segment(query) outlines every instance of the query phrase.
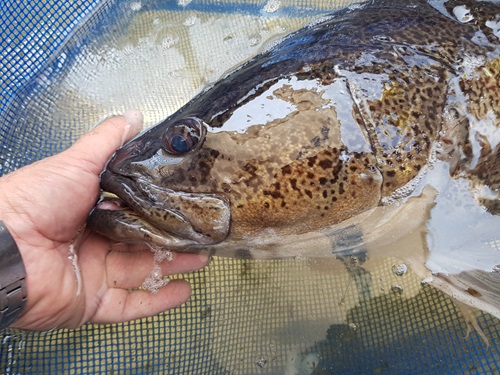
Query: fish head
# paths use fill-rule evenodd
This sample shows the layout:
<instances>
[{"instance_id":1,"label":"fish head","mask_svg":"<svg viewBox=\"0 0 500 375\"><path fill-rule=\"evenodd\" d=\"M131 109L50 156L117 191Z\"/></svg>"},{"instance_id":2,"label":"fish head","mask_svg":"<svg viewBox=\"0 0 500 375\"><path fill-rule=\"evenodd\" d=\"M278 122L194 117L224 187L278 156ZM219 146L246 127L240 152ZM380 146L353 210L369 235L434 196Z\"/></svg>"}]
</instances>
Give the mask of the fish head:
<instances>
[{"instance_id":1,"label":"fish head","mask_svg":"<svg viewBox=\"0 0 500 375\"><path fill-rule=\"evenodd\" d=\"M382 177L376 166L376 159L362 126L355 121L351 114L352 108L339 108L318 81L303 82L290 77L279 81L228 115L222 124L211 118L201 118L192 111L181 111L134 139L117 151L108 164L101 177L102 190L115 194L105 196L96 207L90 218L91 225L99 232L111 238L126 242L145 242L179 251L190 251L198 246L205 246L223 241L227 238L243 240L269 233L277 236L309 232L342 221L378 204L381 192ZM343 116L350 116L352 122L338 120ZM196 100L210 101L211 97L203 97ZM275 111L267 110L265 106L271 106ZM345 82L339 82L339 91ZM259 117L259 108L265 115Z\"/></svg>"}]
</instances>

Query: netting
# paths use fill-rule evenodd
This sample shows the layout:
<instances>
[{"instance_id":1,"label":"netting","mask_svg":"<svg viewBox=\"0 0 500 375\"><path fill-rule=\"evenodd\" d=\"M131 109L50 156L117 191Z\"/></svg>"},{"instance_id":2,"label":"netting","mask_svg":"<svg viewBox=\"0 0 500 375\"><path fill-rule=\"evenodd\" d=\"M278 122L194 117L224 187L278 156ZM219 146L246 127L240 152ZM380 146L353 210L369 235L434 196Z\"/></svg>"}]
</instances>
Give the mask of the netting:
<instances>
[{"instance_id":1,"label":"netting","mask_svg":"<svg viewBox=\"0 0 500 375\"><path fill-rule=\"evenodd\" d=\"M478 314L478 323L489 341L488 347L475 330L470 331L460 311L448 296L428 285L410 271L403 274L394 271L401 261L393 258L377 261L369 266L367 274L350 274L339 261L314 259L263 261L214 258L208 267L198 272L179 276L193 285L193 296L185 305L150 318L116 325L87 325L77 330L59 330L48 332L24 332L8 329L1 332L0 373L12 374L375 374L498 374L500 366L500 321L487 314ZM148 125L154 124L181 106L207 83L216 79L226 70L251 56L277 37L298 28L309 20L349 2L311 1L185 1L32 2L5 1L1 3L0 85L0 166L2 174L64 149L103 118L130 108L141 108Z\"/></svg>"}]
</instances>

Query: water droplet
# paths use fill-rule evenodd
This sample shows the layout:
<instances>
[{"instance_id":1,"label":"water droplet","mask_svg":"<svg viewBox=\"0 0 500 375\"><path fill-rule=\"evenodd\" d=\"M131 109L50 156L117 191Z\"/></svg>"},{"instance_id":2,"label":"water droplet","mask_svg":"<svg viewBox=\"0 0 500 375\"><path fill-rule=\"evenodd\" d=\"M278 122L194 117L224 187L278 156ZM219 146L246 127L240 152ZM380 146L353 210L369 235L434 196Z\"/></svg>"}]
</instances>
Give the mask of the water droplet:
<instances>
[{"instance_id":1,"label":"water droplet","mask_svg":"<svg viewBox=\"0 0 500 375\"><path fill-rule=\"evenodd\" d=\"M349 328L350 328L355 331L356 329L357 331L357 325L354 323L349 323Z\"/></svg>"},{"instance_id":2,"label":"water droplet","mask_svg":"<svg viewBox=\"0 0 500 375\"><path fill-rule=\"evenodd\" d=\"M393 264L392 271L393 273L398 276L402 276L407 273L408 269L407 265L403 263L402 264L394 265Z\"/></svg>"},{"instance_id":3,"label":"water droplet","mask_svg":"<svg viewBox=\"0 0 500 375\"><path fill-rule=\"evenodd\" d=\"M177 4L179 5L177 6L181 6L184 7L191 3L192 0L178 0Z\"/></svg>"}]
</instances>

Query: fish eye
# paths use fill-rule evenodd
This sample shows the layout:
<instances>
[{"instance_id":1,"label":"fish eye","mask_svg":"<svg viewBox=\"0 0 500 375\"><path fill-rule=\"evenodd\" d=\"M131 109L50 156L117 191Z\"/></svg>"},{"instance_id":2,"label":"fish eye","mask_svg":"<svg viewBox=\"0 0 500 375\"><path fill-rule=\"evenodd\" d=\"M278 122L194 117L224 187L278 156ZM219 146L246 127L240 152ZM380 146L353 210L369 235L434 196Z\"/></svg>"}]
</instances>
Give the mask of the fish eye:
<instances>
[{"instance_id":1,"label":"fish eye","mask_svg":"<svg viewBox=\"0 0 500 375\"><path fill-rule=\"evenodd\" d=\"M175 155L180 155L186 153L194 148L205 137L206 129L203 122L196 118L187 118L174 123L168 127L163 138L165 149L168 152Z\"/></svg>"}]
</instances>

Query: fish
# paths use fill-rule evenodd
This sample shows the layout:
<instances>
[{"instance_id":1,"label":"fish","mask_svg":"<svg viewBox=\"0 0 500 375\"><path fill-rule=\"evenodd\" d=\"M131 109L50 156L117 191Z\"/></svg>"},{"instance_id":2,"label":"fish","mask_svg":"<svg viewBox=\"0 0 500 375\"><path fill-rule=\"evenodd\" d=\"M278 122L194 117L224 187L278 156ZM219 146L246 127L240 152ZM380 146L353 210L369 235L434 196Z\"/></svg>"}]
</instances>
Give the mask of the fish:
<instances>
[{"instance_id":1,"label":"fish","mask_svg":"<svg viewBox=\"0 0 500 375\"><path fill-rule=\"evenodd\" d=\"M500 317L500 3L469 0L432 1L414 0L408 2L382 0L360 3L325 16L277 42L210 85L165 120L148 129L115 152L100 177L103 194L88 217L88 226L102 235L119 242L147 244L152 248L177 252L206 253L238 258L271 259L294 257L336 257L347 262L355 257L361 265L367 258L394 256L404 259L416 272L456 299ZM422 240L417 251L399 241L416 233Z\"/></svg>"}]
</instances>

